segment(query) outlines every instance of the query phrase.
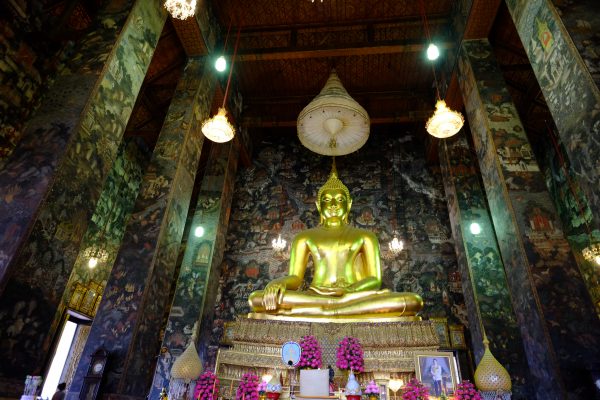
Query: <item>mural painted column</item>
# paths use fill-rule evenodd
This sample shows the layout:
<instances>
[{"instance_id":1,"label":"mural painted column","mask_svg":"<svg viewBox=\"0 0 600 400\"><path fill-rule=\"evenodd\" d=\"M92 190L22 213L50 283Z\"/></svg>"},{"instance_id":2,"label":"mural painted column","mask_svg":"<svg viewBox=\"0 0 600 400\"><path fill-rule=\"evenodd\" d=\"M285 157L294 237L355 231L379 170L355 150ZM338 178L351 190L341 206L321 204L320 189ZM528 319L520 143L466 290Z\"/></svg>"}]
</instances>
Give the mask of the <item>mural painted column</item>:
<instances>
[{"instance_id":1,"label":"mural painted column","mask_svg":"<svg viewBox=\"0 0 600 400\"><path fill-rule=\"evenodd\" d=\"M110 361L102 390L104 395L113 398L144 398L148 393L159 348L160 331L164 320L171 283L180 245L204 137L200 131L200 122L207 117L212 100L215 80L210 67L205 68L204 59L190 59L176 90L148 168L144 176L134 210L125 230L125 234L88 339L68 395L69 400L77 398L88 366L89 355L102 346L109 354Z\"/></svg>"},{"instance_id":2,"label":"mural painted column","mask_svg":"<svg viewBox=\"0 0 600 400\"><path fill-rule=\"evenodd\" d=\"M513 383L513 399L531 398L536 383L531 382L523 345L513 308L501 258L488 209L484 189L480 186L479 173L477 163L473 158L463 131L457 137L440 142L438 149L454 241L461 273L463 291L469 315L469 327L477 362L482 358L484 349L481 329L482 325L490 342L492 354L509 370Z\"/></svg>"},{"instance_id":3,"label":"mural painted column","mask_svg":"<svg viewBox=\"0 0 600 400\"><path fill-rule=\"evenodd\" d=\"M100 195L103 185L116 157L121 139L165 21L166 15L158 0L145 1L139 0L132 6L133 1L108 1L98 17L97 27L83 38L70 63L71 68L62 72L33 118L29 121L21 141L7 160L0 174L0 304L0 341L5 359L0 365L0 393L4 393L5 379L18 379L20 387L25 374L39 374L45 365L49 347L54 335L51 324L79 250L79 246Z\"/></svg>"},{"instance_id":4,"label":"mural painted column","mask_svg":"<svg viewBox=\"0 0 600 400\"><path fill-rule=\"evenodd\" d=\"M97 283L105 287L122 240L126 223L132 212L145 170L151 154L146 145L138 138L126 138L119 149L119 153L107 178L95 211L81 244L79 252L66 288L62 297L62 302L55 316L54 324L60 323L64 311L70 300L75 288L78 283L86 286L91 282ZM89 259L84 253L86 249L98 249L103 248L107 254L106 261L99 260L96 266L91 269L88 263Z\"/></svg>"},{"instance_id":5,"label":"mural painted column","mask_svg":"<svg viewBox=\"0 0 600 400\"><path fill-rule=\"evenodd\" d=\"M555 120L548 123L548 134L532 143L542 170L546 175L546 181L562 221L567 236L599 316L600 312L600 270L596 264L583 259L582 250L590 244L590 236L600 241L600 223L598 219L598 202L590 202L590 185L586 176L595 180L591 186L597 196L600 165L597 155L600 120L597 115L600 103L596 100L596 107L590 99L598 98L598 88L600 84L600 35L597 30L600 23L600 2L592 0L579 1L555 1L558 13L553 10L552 5L539 3L537 11L527 18L533 18L533 26L528 26L523 20L519 34L524 38L528 38L528 42L523 42L530 59L536 58L536 63L532 65ZM512 4L513 18L518 17L522 20L525 14L533 13L519 4ZM594 166L591 170L581 173L584 164ZM588 122L595 114L594 122ZM545 18L553 20L550 24Z\"/></svg>"},{"instance_id":6,"label":"mural painted column","mask_svg":"<svg viewBox=\"0 0 600 400\"><path fill-rule=\"evenodd\" d=\"M225 235L227 230L236 171L238 163L240 147L238 139L225 144L212 144L195 211L190 230L166 330L162 345L162 349L157 364L149 399L159 399L162 387L168 387L171 367L176 358L185 350L191 338L194 324L198 322L199 332L211 328L212 312L219 278L218 269L222 261L225 244ZM196 344L203 360L202 354L206 351L207 342L200 340ZM199 238L194 231L200 226L205 230Z\"/></svg>"},{"instance_id":7,"label":"mural painted column","mask_svg":"<svg viewBox=\"0 0 600 400\"><path fill-rule=\"evenodd\" d=\"M514 308L520 328L531 374L537 378L536 391L538 398L554 399L566 398L567 392L577 398L593 396L595 390L593 381L598 370L600 339L600 324L567 241L536 161L488 40L471 40L463 42L459 64L461 89L466 107L497 238L507 277Z\"/></svg>"},{"instance_id":8,"label":"mural painted column","mask_svg":"<svg viewBox=\"0 0 600 400\"><path fill-rule=\"evenodd\" d=\"M550 0L506 0L510 12L559 133L573 170L593 210L600 210L600 116L600 73L598 69L600 62L598 27L600 20L600 3L594 0L587 0L575 2L562 2L561 10L566 20L561 20L559 13ZM600 228L600 215L597 211L594 216L594 228Z\"/></svg>"}]
</instances>

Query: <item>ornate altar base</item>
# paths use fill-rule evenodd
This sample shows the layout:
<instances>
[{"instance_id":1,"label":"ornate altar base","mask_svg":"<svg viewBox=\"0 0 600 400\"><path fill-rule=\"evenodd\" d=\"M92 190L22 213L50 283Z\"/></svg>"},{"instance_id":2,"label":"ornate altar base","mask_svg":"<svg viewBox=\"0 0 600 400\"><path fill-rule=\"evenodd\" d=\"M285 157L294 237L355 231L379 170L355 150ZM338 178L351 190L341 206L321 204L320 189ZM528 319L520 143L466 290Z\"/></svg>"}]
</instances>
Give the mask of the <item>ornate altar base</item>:
<instances>
[{"instance_id":1,"label":"ornate altar base","mask_svg":"<svg viewBox=\"0 0 600 400\"><path fill-rule=\"evenodd\" d=\"M302 336L313 335L319 340L323 351L323 367L330 365L335 368L335 355L338 343L345 335L359 338L364 351L365 371L358 378L362 381L375 379L383 383L391 377L402 377L415 374L415 353L426 351L436 351L439 347L439 340L431 321L355 322L317 322L287 321L280 319L260 319L244 318L235 322L226 336L233 347L220 349L216 360L216 372L221 382L221 396L228 398L233 397L242 375L247 372L253 372L260 376L267 373L272 374L281 372L284 379L284 392L281 397L288 397L290 381L295 387L298 383L292 369L288 371L281 358L281 345L289 341L299 341ZM336 370L336 376L341 384L341 371Z\"/></svg>"}]
</instances>

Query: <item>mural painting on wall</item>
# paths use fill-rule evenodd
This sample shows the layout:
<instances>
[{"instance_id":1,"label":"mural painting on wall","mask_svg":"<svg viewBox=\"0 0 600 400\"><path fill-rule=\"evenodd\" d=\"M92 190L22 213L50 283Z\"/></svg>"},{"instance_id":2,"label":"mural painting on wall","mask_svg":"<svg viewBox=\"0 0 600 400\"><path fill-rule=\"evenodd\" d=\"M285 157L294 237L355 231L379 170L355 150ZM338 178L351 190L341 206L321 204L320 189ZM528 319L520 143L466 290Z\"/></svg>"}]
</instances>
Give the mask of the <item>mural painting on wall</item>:
<instances>
[{"instance_id":1,"label":"mural painting on wall","mask_svg":"<svg viewBox=\"0 0 600 400\"><path fill-rule=\"evenodd\" d=\"M151 154L142 142L126 139L122 144L112 169L105 183L99 200L81 245L79 253L69 280L69 285L62 300L68 302L72 289L77 282L85 285L90 281L99 282L105 286L120 245L126 223L132 211L135 199L138 193L145 167ZM88 259L83 255L83 250L93 246L106 248L108 255L106 262L102 262L92 269L88 265Z\"/></svg>"},{"instance_id":2,"label":"mural painting on wall","mask_svg":"<svg viewBox=\"0 0 600 400\"><path fill-rule=\"evenodd\" d=\"M534 147L540 166L544 173L546 185L557 211L568 241L572 249L584 281L596 307L596 311L600 316L600 270L594 264L583 259L582 250L590 244L590 235L596 238L600 238L600 231L592 228L593 216L586 197L578 184L577 178L571 169L563 145L559 143L559 139L553 130L548 129L548 135L551 135L550 140L544 137L537 140Z\"/></svg>"},{"instance_id":3,"label":"mural painting on wall","mask_svg":"<svg viewBox=\"0 0 600 400\"><path fill-rule=\"evenodd\" d=\"M589 298L583 294L586 290L564 234L556 211L546 188L544 178L538 167L527 170L511 170L501 155L502 149L514 143L527 150L523 156L530 157L527 141L521 122L516 114L510 121L498 121L494 119L496 103L501 102L511 103L499 66L490 51L490 45L485 39L464 42L460 65L463 93L469 93L465 99L474 139L479 156L483 179L507 273L515 306L530 364L551 365L556 363L545 354L541 345L550 337L557 351L556 355L565 381L572 385L567 389L576 391L578 387L586 387L582 376L570 370L570 365L589 365L594 357L597 339L584 334L597 323ZM552 371L546 368L531 373L545 375L538 378L552 383ZM505 109L515 108L513 104L506 104ZM514 127L508 131L507 126Z\"/></svg>"},{"instance_id":4,"label":"mural painting on wall","mask_svg":"<svg viewBox=\"0 0 600 400\"><path fill-rule=\"evenodd\" d=\"M596 0L555 0L553 1L566 28L597 86L600 87L600 33L597 28L600 24L600 9Z\"/></svg>"},{"instance_id":5,"label":"mural painting on wall","mask_svg":"<svg viewBox=\"0 0 600 400\"><path fill-rule=\"evenodd\" d=\"M505 367L509 368L513 385L513 396L527 398L528 371L518 327L512 306L504 269L487 207L487 201L479 180L479 171L464 137L452 143L447 141L440 153L451 223L460 241L456 244L461 269L463 287L465 288L465 300L470 317L473 316L469 328L475 353L477 359L483 355L481 323L490 342L492 352ZM470 227L475 221L481 228L479 233L472 233ZM467 292L472 286L473 292Z\"/></svg>"},{"instance_id":6,"label":"mural painting on wall","mask_svg":"<svg viewBox=\"0 0 600 400\"><path fill-rule=\"evenodd\" d=\"M17 226L20 230L30 222L42 197L48 192L29 237L14 265L18 265L4 294L7 304L18 304L25 298L44 303L49 307L37 307L34 334L40 337L44 345L23 355L25 361L19 365L32 364L42 366L38 359L44 356L51 343L53 332L50 328L78 253L80 244L102 189L96 182L103 182L113 164L130 113L164 21L164 13L158 4L138 2L131 13L130 3L124 2L118 7L107 7L99 17L105 29L97 29L84 37L71 59L72 72L65 68L57 79L49 96L57 96L43 103L29 124L23 139L24 144L13 151L10 165L0 173L0 185L14 185L14 203L23 207L23 212L0 216L0 227ZM25 233L21 232L3 243L10 257L15 256L17 244ZM36 371L14 369L7 363L7 374L32 373ZM16 184L8 176L13 173L23 177L26 170L28 175ZM36 149L34 163L29 158L31 148ZM90 106L82 116L81 110L88 101ZM7 313L0 313L0 321L4 322ZM3 334L0 341L9 340ZM48 191L50 181L54 190ZM90 90L97 89L90 98Z\"/></svg>"},{"instance_id":7,"label":"mural painting on wall","mask_svg":"<svg viewBox=\"0 0 600 400\"><path fill-rule=\"evenodd\" d=\"M600 35L595 28L599 22L598 4L595 0L574 1L570 0L562 1L557 6L558 14L550 1L537 1L508 0L507 4L550 111L571 162L571 169L578 179L592 209L600 209L600 194L597 183L598 177L595 161L600 153L600 143L595 139L600 128L600 93L598 88L600 79L599 67L600 61ZM594 217L596 227L599 219Z\"/></svg>"},{"instance_id":8,"label":"mural painting on wall","mask_svg":"<svg viewBox=\"0 0 600 400\"><path fill-rule=\"evenodd\" d=\"M466 314L451 235L440 174L426 167L422 145L409 134L395 144L383 142L383 137L373 136L359 153L336 159L341 178L350 190L353 200L350 220L354 225L375 232L380 242L383 257L383 286L396 291L412 291L420 294L425 301L424 316L448 317L450 321L466 323ZM317 191L327 178L331 165L331 159L313 154L298 143L282 140L262 149L255 158L251 167L240 171L236 182L224 259L221 268L218 297L215 307L214 340L219 339L223 323L249 311L247 299L251 292L263 288L272 279L287 273L289 254L276 255L271 248L271 240L280 233L289 243L295 234L304 229L316 226L319 221L315 205ZM394 226L408 243L408 257L387 257L387 244L393 236ZM391 196L397 196L396 212L393 212ZM397 188L391 188L394 173Z\"/></svg>"}]
</instances>

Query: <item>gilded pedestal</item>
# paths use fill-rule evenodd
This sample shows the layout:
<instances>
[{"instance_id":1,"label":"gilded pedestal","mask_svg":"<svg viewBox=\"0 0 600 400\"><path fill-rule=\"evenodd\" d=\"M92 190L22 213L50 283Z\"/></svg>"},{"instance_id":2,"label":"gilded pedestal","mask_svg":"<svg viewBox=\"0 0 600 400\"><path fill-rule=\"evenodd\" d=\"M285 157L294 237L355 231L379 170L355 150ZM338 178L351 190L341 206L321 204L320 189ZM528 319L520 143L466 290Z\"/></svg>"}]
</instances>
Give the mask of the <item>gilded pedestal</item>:
<instances>
[{"instance_id":1,"label":"gilded pedestal","mask_svg":"<svg viewBox=\"0 0 600 400\"><path fill-rule=\"evenodd\" d=\"M354 322L319 322L287 321L279 319L264 320L260 319L243 318L235 322L227 338L232 344L232 348L223 348L219 350L216 368L221 384L223 397L229 398L234 395L240 378L246 372L252 371L260 376L265 373L281 372L284 379L284 391L282 398L289 396L290 381L297 385L297 378L293 369L287 370L281 359L280 346L289 341L299 341L303 335L315 335L323 348L323 365L335 367L335 349L339 341L346 336L351 336L359 339L364 350L365 372L358 377L362 381L373 379L388 379L391 374L404 373L415 373L414 359L415 353L426 351L436 351L439 347L439 341L431 321ZM336 376L341 376L340 371L336 371Z\"/></svg>"}]
</instances>

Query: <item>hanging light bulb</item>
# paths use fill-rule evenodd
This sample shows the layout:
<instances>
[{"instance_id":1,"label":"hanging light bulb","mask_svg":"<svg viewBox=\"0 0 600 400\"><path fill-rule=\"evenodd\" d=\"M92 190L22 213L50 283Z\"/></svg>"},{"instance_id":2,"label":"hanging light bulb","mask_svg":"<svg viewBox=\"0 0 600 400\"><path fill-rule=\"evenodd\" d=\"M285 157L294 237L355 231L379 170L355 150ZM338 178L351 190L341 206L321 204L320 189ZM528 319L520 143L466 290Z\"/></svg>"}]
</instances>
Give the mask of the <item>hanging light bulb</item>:
<instances>
[{"instance_id":1,"label":"hanging light bulb","mask_svg":"<svg viewBox=\"0 0 600 400\"><path fill-rule=\"evenodd\" d=\"M439 57L440 53L438 48L434 43L430 43L427 49L427 58L432 61L437 59Z\"/></svg>"},{"instance_id":2,"label":"hanging light bulb","mask_svg":"<svg viewBox=\"0 0 600 400\"><path fill-rule=\"evenodd\" d=\"M205 231L204 228L205 227L199 226L197 227L196 227L194 231L194 235L197 237L201 237L203 236Z\"/></svg>"},{"instance_id":3,"label":"hanging light bulb","mask_svg":"<svg viewBox=\"0 0 600 400\"><path fill-rule=\"evenodd\" d=\"M282 251L286 248L286 244L287 244L286 240L281 237L281 234L279 234L277 238L272 240L272 246L275 251Z\"/></svg>"},{"instance_id":4,"label":"hanging light bulb","mask_svg":"<svg viewBox=\"0 0 600 400\"><path fill-rule=\"evenodd\" d=\"M473 235L477 235L481 233L481 227L477 222L473 222L469 227L470 231Z\"/></svg>"},{"instance_id":5,"label":"hanging light bulb","mask_svg":"<svg viewBox=\"0 0 600 400\"><path fill-rule=\"evenodd\" d=\"M218 57L215 63L215 69L220 72L226 71L225 70L227 66L227 62L224 56L223 57L222 55Z\"/></svg>"},{"instance_id":6,"label":"hanging light bulb","mask_svg":"<svg viewBox=\"0 0 600 400\"><path fill-rule=\"evenodd\" d=\"M164 6L173 18L184 20L191 17L195 14L196 4L196 0L165 0Z\"/></svg>"},{"instance_id":7,"label":"hanging light bulb","mask_svg":"<svg viewBox=\"0 0 600 400\"><path fill-rule=\"evenodd\" d=\"M458 133L464 124L464 118L461 113L454 111L447 107L445 101L439 99L436 104L436 109L432 117L430 117L425 126L428 133L437 138L448 138Z\"/></svg>"}]
</instances>

